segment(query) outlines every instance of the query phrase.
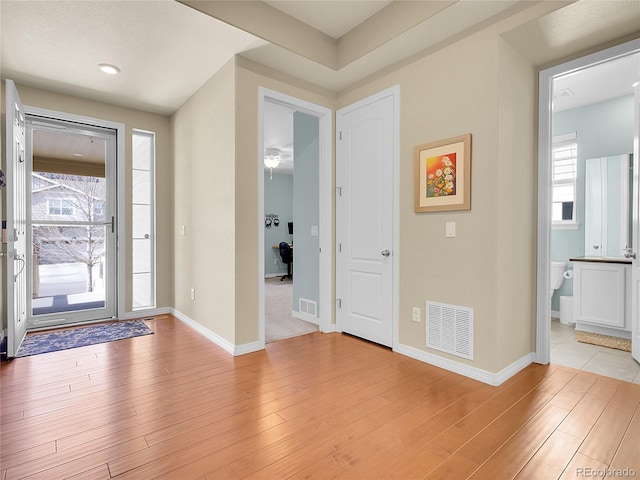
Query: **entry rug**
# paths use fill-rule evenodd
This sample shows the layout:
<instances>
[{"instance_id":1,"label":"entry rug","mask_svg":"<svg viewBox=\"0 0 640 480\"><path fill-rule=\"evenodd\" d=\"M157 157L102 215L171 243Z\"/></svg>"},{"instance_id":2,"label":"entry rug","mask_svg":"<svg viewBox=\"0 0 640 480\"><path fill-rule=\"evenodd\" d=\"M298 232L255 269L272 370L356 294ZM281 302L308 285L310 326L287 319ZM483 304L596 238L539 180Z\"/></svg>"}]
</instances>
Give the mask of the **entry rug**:
<instances>
[{"instance_id":1,"label":"entry rug","mask_svg":"<svg viewBox=\"0 0 640 480\"><path fill-rule=\"evenodd\" d=\"M69 349L103 343L140 336L148 335L154 333L145 323L139 320L115 322L102 325L54 331L49 333L27 335L15 357L23 357Z\"/></svg>"},{"instance_id":2,"label":"entry rug","mask_svg":"<svg viewBox=\"0 0 640 480\"><path fill-rule=\"evenodd\" d=\"M580 331L576 331L576 338L578 342L596 345L628 352L631 352L631 340L588 332Z\"/></svg>"}]
</instances>

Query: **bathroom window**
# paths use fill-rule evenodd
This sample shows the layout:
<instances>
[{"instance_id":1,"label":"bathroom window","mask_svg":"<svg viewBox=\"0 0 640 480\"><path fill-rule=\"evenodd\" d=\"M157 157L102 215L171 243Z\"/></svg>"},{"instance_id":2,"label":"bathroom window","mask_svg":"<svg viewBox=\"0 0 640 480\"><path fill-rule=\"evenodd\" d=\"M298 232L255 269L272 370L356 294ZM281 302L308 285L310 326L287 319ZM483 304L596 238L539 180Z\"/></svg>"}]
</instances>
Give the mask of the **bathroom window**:
<instances>
[{"instance_id":1,"label":"bathroom window","mask_svg":"<svg viewBox=\"0 0 640 480\"><path fill-rule=\"evenodd\" d=\"M555 136L553 139L552 156L552 221L555 228L577 228L576 211L576 188L577 166L577 137L576 132Z\"/></svg>"}]
</instances>

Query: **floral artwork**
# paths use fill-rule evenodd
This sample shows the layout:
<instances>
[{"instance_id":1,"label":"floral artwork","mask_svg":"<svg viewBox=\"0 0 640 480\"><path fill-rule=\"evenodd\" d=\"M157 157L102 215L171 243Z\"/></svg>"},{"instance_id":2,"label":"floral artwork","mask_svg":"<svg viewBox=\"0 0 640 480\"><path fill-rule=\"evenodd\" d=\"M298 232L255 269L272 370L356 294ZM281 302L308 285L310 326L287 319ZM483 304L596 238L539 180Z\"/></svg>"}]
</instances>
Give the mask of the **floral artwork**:
<instances>
[{"instance_id":1,"label":"floral artwork","mask_svg":"<svg viewBox=\"0 0 640 480\"><path fill-rule=\"evenodd\" d=\"M414 177L414 211L418 213L429 212L435 212L470 209L471 187L471 133L415 146L414 151L415 164Z\"/></svg>"},{"instance_id":2,"label":"floral artwork","mask_svg":"<svg viewBox=\"0 0 640 480\"><path fill-rule=\"evenodd\" d=\"M427 198L456 195L456 153L452 152L445 155L433 157L426 160L427 180Z\"/></svg>"}]
</instances>

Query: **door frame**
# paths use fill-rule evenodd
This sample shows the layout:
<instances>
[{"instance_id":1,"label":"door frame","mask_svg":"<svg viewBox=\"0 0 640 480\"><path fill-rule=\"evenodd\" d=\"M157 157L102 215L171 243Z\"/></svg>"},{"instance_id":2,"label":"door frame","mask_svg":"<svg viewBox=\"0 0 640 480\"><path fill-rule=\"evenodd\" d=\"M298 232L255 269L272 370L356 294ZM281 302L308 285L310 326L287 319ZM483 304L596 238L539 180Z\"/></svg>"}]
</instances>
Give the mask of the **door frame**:
<instances>
[{"instance_id":1,"label":"door frame","mask_svg":"<svg viewBox=\"0 0 640 480\"><path fill-rule=\"evenodd\" d=\"M640 52L640 38L548 68L539 72L538 176L538 216L537 257L537 293L536 340L535 363L548 364L550 360L550 334L551 300L549 295L550 289L550 273L551 257L550 253L551 239L551 168L552 148L553 80L557 77L572 72L577 72L586 68L623 56ZM633 160L637 167L639 161L637 151ZM638 252L638 245L634 245L634 250ZM634 143L637 149L638 139Z\"/></svg>"},{"instance_id":2,"label":"door frame","mask_svg":"<svg viewBox=\"0 0 640 480\"><path fill-rule=\"evenodd\" d=\"M259 323L259 349L265 348L265 292L264 279L265 273L264 196L265 187L264 182L264 102L276 103L315 117L319 118L319 244L320 248L319 275L319 330L325 333L336 331L332 321L333 309L331 304L332 284L333 251L332 240L333 236L332 219L332 184L333 174L332 145L333 111L329 108L308 102L292 96L262 87L258 88L258 150L257 154L258 170L258 222L257 226L258 242L258 301Z\"/></svg>"},{"instance_id":3,"label":"door frame","mask_svg":"<svg viewBox=\"0 0 640 480\"><path fill-rule=\"evenodd\" d=\"M125 145L126 139L125 135L126 129L123 123L115 122L91 117L24 105L25 117L43 117L55 120L59 120L114 130L116 134L116 167L115 184L116 198L116 229L115 250L116 260L115 264L116 298L116 318L124 318L125 313L126 277L126 260L127 256L126 245L126 226L125 217L126 213L125 196ZM80 321L80 322L64 324L66 326L92 323L95 321ZM99 319L94 322L101 322L106 319ZM33 332L39 328L28 329ZM28 199L29 205L32 200Z\"/></svg>"},{"instance_id":4,"label":"door frame","mask_svg":"<svg viewBox=\"0 0 640 480\"><path fill-rule=\"evenodd\" d=\"M384 90L341 108L336 113L336 135L339 135L341 120L341 115L378 101L389 96L393 97L393 123L394 127L393 138L393 171L392 188L393 192L392 221L392 253L390 257L393 263L392 268L392 304L391 308L392 316L392 343L391 347L394 351L400 345L399 340L399 282L400 260L400 135L400 85L395 85ZM342 234L341 229L341 211L336 200L336 251L338 251L338 245L341 241ZM342 270L339 256L336 256L336 299L341 297L341 284L343 280L339 275ZM336 330L342 333L341 322L341 316L336 305ZM336 168L336 185L340 185L341 168ZM340 165L339 151L336 147L336 165Z\"/></svg>"}]
</instances>

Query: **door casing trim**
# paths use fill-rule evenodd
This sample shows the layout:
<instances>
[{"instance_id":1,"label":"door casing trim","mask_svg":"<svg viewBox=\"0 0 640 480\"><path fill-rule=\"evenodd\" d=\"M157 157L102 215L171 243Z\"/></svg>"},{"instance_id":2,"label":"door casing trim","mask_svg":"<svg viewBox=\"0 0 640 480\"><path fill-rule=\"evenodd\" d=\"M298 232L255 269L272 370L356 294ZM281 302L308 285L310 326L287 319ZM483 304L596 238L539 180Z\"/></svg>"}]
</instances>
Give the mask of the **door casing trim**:
<instances>
[{"instance_id":1,"label":"door casing trim","mask_svg":"<svg viewBox=\"0 0 640 480\"><path fill-rule=\"evenodd\" d=\"M640 50L640 40L637 39L539 71L539 107L538 142L538 206L537 267L536 344L534 362L547 365L550 361L550 329L551 307L550 289L551 241L551 204L550 200L551 190L551 164L553 80L558 76L584 69Z\"/></svg>"},{"instance_id":2,"label":"door casing trim","mask_svg":"<svg viewBox=\"0 0 640 480\"><path fill-rule=\"evenodd\" d=\"M129 254L126 247L126 224L125 219L126 211L124 187L126 178L125 173L125 136L126 128L123 123L106 120L47 109L43 108L24 105L25 116L35 116L56 119L110 129L116 131L116 219L116 253L117 257L116 266L116 317L121 318L125 316L126 278L126 259Z\"/></svg>"},{"instance_id":3,"label":"door casing trim","mask_svg":"<svg viewBox=\"0 0 640 480\"><path fill-rule=\"evenodd\" d=\"M258 170L258 222L257 226L258 246L258 308L259 320L258 331L259 335L257 347L262 350L265 346L265 298L264 277L265 273L264 232L264 166L263 162L264 150L264 102L272 102L293 108L297 111L317 117L319 121L319 244L320 248L319 277L319 329L325 333L335 331L335 325L332 320L334 310L331 303L332 287L333 247L332 198L333 171L332 150L333 111L329 108L263 87L258 88L258 150L257 154Z\"/></svg>"}]
</instances>

